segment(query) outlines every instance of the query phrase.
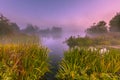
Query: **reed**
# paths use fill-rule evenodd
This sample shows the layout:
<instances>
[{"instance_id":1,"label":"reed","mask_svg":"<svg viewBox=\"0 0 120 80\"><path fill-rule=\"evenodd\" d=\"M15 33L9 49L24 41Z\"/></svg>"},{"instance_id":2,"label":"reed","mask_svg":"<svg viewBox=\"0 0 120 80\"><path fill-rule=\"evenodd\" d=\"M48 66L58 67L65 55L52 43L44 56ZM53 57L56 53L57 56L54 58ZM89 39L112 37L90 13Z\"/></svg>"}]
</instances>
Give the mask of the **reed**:
<instances>
[{"instance_id":1,"label":"reed","mask_svg":"<svg viewBox=\"0 0 120 80\"><path fill-rule=\"evenodd\" d=\"M13 40L13 43L11 42L7 39L7 41L9 42L0 44L0 80L43 80L44 76L48 71L49 73L49 68L50 64L49 66L48 54L49 50L45 47L41 46L38 42L35 42L27 38L27 39L22 37L20 41L20 38L19 40L19 36L18 38L14 38L14 40L16 40L15 44ZM23 39L24 39L26 40L21 40ZM30 41L32 42L29 42Z\"/></svg>"},{"instance_id":2,"label":"reed","mask_svg":"<svg viewBox=\"0 0 120 80\"><path fill-rule=\"evenodd\" d=\"M56 77L61 80L61 79L64 80L120 80L120 51L116 49L109 49L109 51L103 54L100 53L100 49L95 50L93 51L92 49L92 51L86 48L73 48L69 50L64 53L64 57L59 66L60 66L57 74Z\"/></svg>"}]
</instances>

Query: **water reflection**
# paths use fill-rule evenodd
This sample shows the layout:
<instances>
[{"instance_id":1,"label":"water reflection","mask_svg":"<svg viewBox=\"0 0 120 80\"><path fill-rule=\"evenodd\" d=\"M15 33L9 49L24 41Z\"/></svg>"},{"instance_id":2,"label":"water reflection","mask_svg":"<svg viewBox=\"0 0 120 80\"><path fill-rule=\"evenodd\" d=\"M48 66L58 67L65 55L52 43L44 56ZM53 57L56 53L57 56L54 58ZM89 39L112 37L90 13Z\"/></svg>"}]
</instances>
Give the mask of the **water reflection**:
<instances>
[{"instance_id":1,"label":"water reflection","mask_svg":"<svg viewBox=\"0 0 120 80\"><path fill-rule=\"evenodd\" d=\"M41 38L42 44L46 46L50 49L49 57L51 62L50 63L52 66L51 71L54 73L50 73L46 74L47 78L47 80L57 80L54 76L56 75L58 68L59 65L58 65L61 60L63 56L64 52L65 51L69 48L68 47L65 43L62 43L68 38L71 36L79 35L81 33L61 33L63 34L58 34L60 35L56 34L50 35L52 34L47 35L43 36L45 35L40 36Z\"/></svg>"},{"instance_id":2,"label":"water reflection","mask_svg":"<svg viewBox=\"0 0 120 80\"><path fill-rule=\"evenodd\" d=\"M55 54L62 57L63 56L63 52L68 49L68 46L64 43L63 42L68 38L71 36L73 36L80 35L81 37L81 33L63 33L59 34L49 34L44 36L44 35L39 37L41 37L42 44L46 46L51 50L50 55ZM82 33L82 35L83 35L83 34Z\"/></svg>"},{"instance_id":3,"label":"water reflection","mask_svg":"<svg viewBox=\"0 0 120 80\"><path fill-rule=\"evenodd\" d=\"M42 40L43 45L47 46L50 50L50 54L57 54L62 56L63 55L63 51L67 49L69 47L67 45L63 43L65 40L63 37L59 37L53 36L55 37L43 37L41 38Z\"/></svg>"}]
</instances>

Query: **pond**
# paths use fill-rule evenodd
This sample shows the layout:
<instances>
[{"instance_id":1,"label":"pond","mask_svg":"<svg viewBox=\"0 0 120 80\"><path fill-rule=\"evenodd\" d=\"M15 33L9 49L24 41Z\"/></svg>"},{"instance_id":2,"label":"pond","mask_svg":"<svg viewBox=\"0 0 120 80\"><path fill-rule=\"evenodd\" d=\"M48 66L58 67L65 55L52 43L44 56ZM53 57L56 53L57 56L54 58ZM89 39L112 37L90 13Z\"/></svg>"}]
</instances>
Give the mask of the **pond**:
<instances>
[{"instance_id":1,"label":"pond","mask_svg":"<svg viewBox=\"0 0 120 80\"><path fill-rule=\"evenodd\" d=\"M50 49L49 57L50 59L50 64L52 65L52 69L51 69L53 72L53 74L49 74L46 76L50 77L46 80L54 80L52 79L56 80L55 79L54 77L57 71L59 62L60 62L64 54L64 50L65 51L69 48L65 42L65 40L71 36L81 35L81 33L62 33L62 34L58 36L54 34L54 36L42 36L41 39L42 44Z\"/></svg>"},{"instance_id":2,"label":"pond","mask_svg":"<svg viewBox=\"0 0 120 80\"><path fill-rule=\"evenodd\" d=\"M75 33L71 32L72 33L68 32L70 33L62 33L58 35L59 34L55 34L51 36L42 36L41 39L42 44L50 49L50 51L49 56L54 55L60 58L57 59L64 57L63 56L64 50L65 52L68 48L67 43L66 45L65 40L69 38L71 36L78 36L78 35L82 36L85 35L78 32L73 32Z\"/></svg>"}]
</instances>

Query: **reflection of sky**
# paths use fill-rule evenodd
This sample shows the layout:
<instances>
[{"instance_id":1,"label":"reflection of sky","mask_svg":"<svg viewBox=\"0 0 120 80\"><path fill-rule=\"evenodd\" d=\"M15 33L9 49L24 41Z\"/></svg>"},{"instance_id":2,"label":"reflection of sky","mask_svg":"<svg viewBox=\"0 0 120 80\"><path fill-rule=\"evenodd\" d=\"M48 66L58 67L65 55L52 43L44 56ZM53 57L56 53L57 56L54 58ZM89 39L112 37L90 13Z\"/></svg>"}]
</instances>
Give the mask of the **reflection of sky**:
<instances>
[{"instance_id":1,"label":"reflection of sky","mask_svg":"<svg viewBox=\"0 0 120 80\"><path fill-rule=\"evenodd\" d=\"M90 25L94 22L98 21L99 20L104 20L108 21L115 13L120 11L120 0L0 0L0 12L2 12L2 13L13 21L17 22L20 25L24 25L27 23L32 23L41 26L64 25L64 27L68 27L73 28L74 25L74 28L79 29L79 27L85 27Z\"/></svg>"},{"instance_id":2,"label":"reflection of sky","mask_svg":"<svg viewBox=\"0 0 120 80\"><path fill-rule=\"evenodd\" d=\"M42 38L42 41L43 45L47 46L50 50L50 52L55 54L59 54L63 53L63 51L67 50L68 46L64 43L62 43L66 40L63 38L59 38L53 39L52 37L50 38Z\"/></svg>"},{"instance_id":3,"label":"reflection of sky","mask_svg":"<svg viewBox=\"0 0 120 80\"><path fill-rule=\"evenodd\" d=\"M42 42L43 45L47 46L50 50L51 54L59 54L59 56L63 56L63 52L68 49L68 47L66 43L64 43L66 39L67 39L71 36L79 36L77 35L81 36L80 33L74 33L76 32L72 33L64 33L60 35L62 36L58 37L55 37L57 38L50 36L52 37L42 37L40 38ZM56 36L57 36L57 35L56 34Z\"/></svg>"}]
</instances>

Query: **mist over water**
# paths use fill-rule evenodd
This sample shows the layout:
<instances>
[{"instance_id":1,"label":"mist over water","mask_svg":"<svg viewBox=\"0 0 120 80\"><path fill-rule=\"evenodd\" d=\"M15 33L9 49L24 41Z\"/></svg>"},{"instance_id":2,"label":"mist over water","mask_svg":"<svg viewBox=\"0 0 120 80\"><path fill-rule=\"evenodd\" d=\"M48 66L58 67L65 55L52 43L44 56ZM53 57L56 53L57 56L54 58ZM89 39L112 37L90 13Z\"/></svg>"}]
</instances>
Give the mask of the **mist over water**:
<instances>
[{"instance_id":1,"label":"mist over water","mask_svg":"<svg viewBox=\"0 0 120 80\"><path fill-rule=\"evenodd\" d=\"M52 74L51 73L46 75L47 76L47 80L57 80L52 76L55 76L58 71L59 66L58 65L63 57L64 55L64 51L68 50L68 48L69 48L65 42L65 40L69 38L71 36L79 36L77 35L82 36L84 36L84 33L78 32L62 32L62 33L58 35L58 34L51 35L50 37L50 34L48 34L49 36L40 36L40 37L42 44L43 45L47 47L48 47L48 48L50 51L49 56L50 60L50 64L54 67L51 68L51 71L55 72Z\"/></svg>"},{"instance_id":2,"label":"mist over water","mask_svg":"<svg viewBox=\"0 0 120 80\"><path fill-rule=\"evenodd\" d=\"M41 41L43 45L47 46L50 50L50 55L57 55L61 57L63 57L64 50L65 52L68 48L67 43L66 45L65 40L69 38L71 36L84 36L85 34L81 32L62 32L60 35L54 34L54 36L41 36L43 37L39 36L41 37Z\"/></svg>"}]
</instances>

